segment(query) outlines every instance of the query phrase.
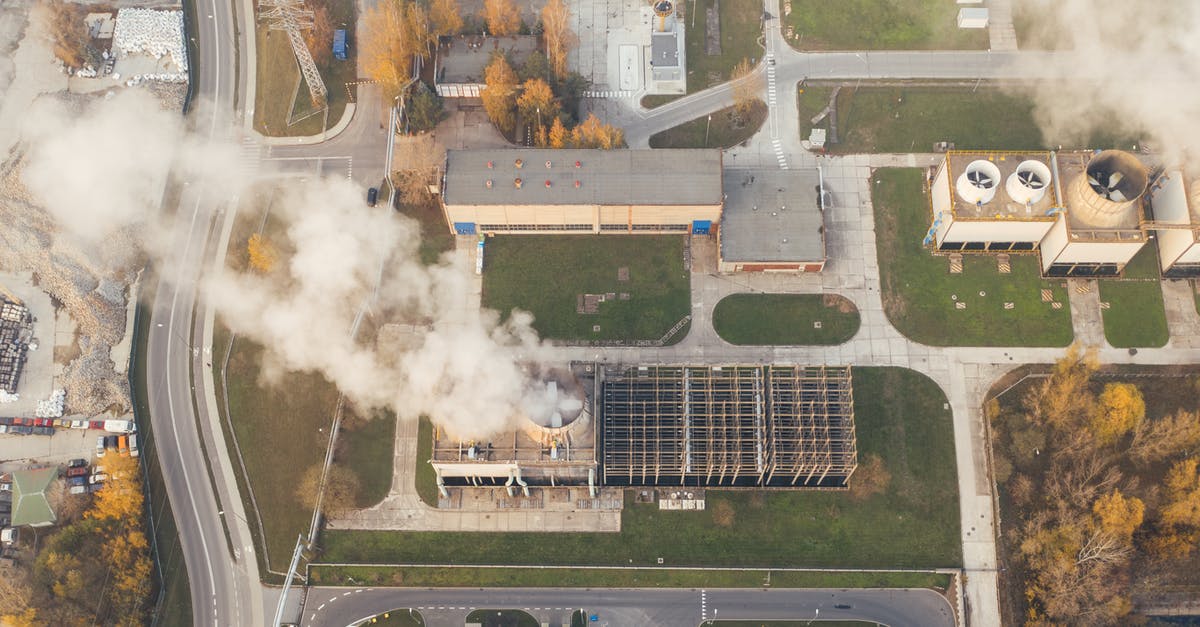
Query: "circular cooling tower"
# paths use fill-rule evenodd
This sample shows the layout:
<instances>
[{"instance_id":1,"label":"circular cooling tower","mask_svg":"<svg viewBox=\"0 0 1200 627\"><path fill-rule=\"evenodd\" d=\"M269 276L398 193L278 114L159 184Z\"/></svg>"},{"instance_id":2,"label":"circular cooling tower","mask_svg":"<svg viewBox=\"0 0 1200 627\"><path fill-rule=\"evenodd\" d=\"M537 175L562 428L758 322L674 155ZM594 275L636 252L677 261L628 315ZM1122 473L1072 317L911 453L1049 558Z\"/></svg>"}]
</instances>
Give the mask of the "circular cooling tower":
<instances>
[{"instance_id":1,"label":"circular cooling tower","mask_svg":"<svg viewBox=\"0 0 1200 627\"><path fill-rule=\"evenodd\" d=\"M1067 209L1077 219L1090 226L1103 227L1115 227L1128 222L1131 217L1136 220L1137 202L1147 188L1148 172L1141 162L1131 154L1116 150L1106 150L1094 156L1084 171L1073 180L1067 192Z\"/></svg>"},{"instance_id":2,"label":"circular cooling tower","mask_svg":"<svg viewBox=\"0 0 1200 627\"><path fill-rule=\"evenodd\" d=\"M673 3L669 0L659 0L653 3L653 9L656 15L662 18L669 16L673 13Z\"/></svg>"},{"instance_id":3,"label":"circular cooling tower","mask_svg":"<svg viewBox=\"0 0 1200 627\"><path fill-rule=\"evenodd\" d=\"M994 163L986 160L975 160L969 164L958 178L956 184L957 193L962 200L972 204L986 204L992 200L996 192L1001 176L999 169Z\"/></svg>"},{"instance_id":4,"label":"circular cooling tower","mask_svg":"<svg viewBox=\"0 0 1200 627\"><path fill-rule=\"evenodd\" d=\"M548 444L556 440L561 444L568 440L584 433L590 426L591 418L584 389L576 378L567 370L554 370L547 374L531 394L526 406L526 412L528 420L526 431L535 440Z\"/></svg>"},{"instance_id":5,"label":"circular cooling tower","mask_svg":"<svg viewBox=\"0 0 1200 627\"><path fill-rule=\"evenodd\" d=\"M1005 188L1008 195L1013 201L1023 204L1032 205L1041 201L1051 183L1051 172L1048 166L1040 161L1034 160L1026 160L1019 164L1014 172L1007 179Z\"/></svg>"}]
</instances>

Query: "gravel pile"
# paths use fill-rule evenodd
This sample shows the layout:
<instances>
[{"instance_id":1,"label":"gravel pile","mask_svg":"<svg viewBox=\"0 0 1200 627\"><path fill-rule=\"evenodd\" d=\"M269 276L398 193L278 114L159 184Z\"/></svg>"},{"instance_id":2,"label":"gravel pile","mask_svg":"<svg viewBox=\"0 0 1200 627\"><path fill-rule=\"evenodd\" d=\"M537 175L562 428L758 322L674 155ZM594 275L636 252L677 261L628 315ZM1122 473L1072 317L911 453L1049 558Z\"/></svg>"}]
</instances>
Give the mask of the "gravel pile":
<instances>
[{"instance_id":1,"label":"gravel pile","mask_svg":"<svg viewBox=\"0 0 1200 627\"><path fill-rule=\"evenodd\" d=\"M113 50L118 56L129 54L148 54L158 59L169 56L176 71L172 73L138 74L129 79L128 84L135 84L145 81L186 82L188 69L184 43L183 15L181 11L165 11L131 8L118 9L113 38Z\"/></svg>"}]
</instances>

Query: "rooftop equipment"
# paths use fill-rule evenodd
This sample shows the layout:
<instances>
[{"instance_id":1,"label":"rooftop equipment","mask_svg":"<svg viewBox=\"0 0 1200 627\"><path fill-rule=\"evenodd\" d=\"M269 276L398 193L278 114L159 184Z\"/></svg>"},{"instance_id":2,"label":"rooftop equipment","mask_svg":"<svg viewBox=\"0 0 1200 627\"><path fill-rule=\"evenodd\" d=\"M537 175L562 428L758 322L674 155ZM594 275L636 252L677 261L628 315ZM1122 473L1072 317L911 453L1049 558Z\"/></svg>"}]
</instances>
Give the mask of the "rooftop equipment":
<instances>
[{"instance_id":1,"label":"rooftop equipment","mask_svg":"<svg viewBox=\"0 0 1200 627\"><path fill-rule=\"evenodd\" d=\"M958 178L956 184L957 193L964 201L978 205L986 204L994 198L1001 175L999 168L992 162L981 159L970 163Z\"/></svg>"},{"instance_id":2,"label":"rooftop equipment","mask_svg":"<svg viewBox=\"0 0 1200 627\"><path fill-rule=\"evenodd\" d=\"M1028 206L1038 203L1045 195L1051 180L1051 171L1043 162L1035 160L1025 160L1019 165L1012 175L1007 179L1005 189L1009 197L1014 201Z\"/></svg>"},{"instance_id":3,"label":"rooftop equipment","mask_svg":"<svg viewBox=\"0 0 1200 627\"><path fill-rule=\"evenodd\" d=\"M1129 215L1137 211L1137 202L1146 190L1148 179L1147 170L1137 158L1126 152L1115 150L1106 150L1095 155L1089 162L1084 172L1079 174L1071 183L1067 192L1068 210L1088 225L1098 227L1116 227L1129 220Z\"/></svg>"}]
</instances>

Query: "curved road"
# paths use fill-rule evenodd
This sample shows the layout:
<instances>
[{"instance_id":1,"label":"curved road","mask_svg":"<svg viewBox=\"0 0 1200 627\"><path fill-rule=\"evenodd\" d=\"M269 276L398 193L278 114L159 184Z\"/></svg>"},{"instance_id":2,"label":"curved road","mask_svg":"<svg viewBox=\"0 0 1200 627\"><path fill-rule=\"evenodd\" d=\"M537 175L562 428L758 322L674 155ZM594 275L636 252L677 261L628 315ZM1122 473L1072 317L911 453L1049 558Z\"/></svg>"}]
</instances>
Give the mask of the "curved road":
<instances>
[{"instance_id":1,"label":"curved road","mask_svg":"<svg viewBox=\"0 0 1200 627\"><path fill-rule=\"evenodd\" d=\"M623 626L695 627L705 620L718 619L768 620L773 619L869 620L895 627L951 627L956 624L951 607L943 596L926 589L881 590L705 589L480 589L312 588L309 593L302 625L341 627L396 608L418 608L429 627L460 627L472 609L520 608L528 611L541 622L569 624L571 612L579 608L598 617L597 625Z\"/></svg>"}]
</instances>

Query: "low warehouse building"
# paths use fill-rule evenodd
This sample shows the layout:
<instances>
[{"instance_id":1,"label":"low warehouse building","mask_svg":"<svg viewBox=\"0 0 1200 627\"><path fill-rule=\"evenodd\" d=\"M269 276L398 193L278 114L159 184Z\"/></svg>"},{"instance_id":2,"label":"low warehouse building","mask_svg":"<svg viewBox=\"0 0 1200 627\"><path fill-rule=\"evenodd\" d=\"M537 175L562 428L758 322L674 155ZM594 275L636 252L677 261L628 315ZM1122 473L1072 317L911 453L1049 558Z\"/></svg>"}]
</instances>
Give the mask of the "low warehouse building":
<instances>
[{"instance_id":1,"label":"low warehouse building","mask_svg":"<svg viewBox=\"0 0 1200 627\"><path fill-rule=\"evenodd\" d=\"M820 170L764 170L725 170L724 177L725 202L719 232L719 272L787 271L792 272L820 272L826 261L823 213L820 203L822 194Z\"/></svg>"},{"instance_id":2,"label":"low warehouse building","mask_svg":"<svg viewBox=\"0 0 1200 627\"><path fill-rule=\"evenodd\" d=\"M447 42L439 47L435 60L434 76L437 94L445 98L478 98L485 85L485 69L495 54L504 54L514 67L519 67L537 47L537 37L532 35L501 37L464 36L448 38Z\"/></svg>"},{"instance_id":3,"label":"low warehouse building","mask_svg":"<svg viewBox=\"0 0 1200 627\"><path fill-rule=\"evenodd\" d=\"M634 233L694 232L707 234L721 218L723 200L720 150L599 150L497 149L448 151L441 191L442 207L451 232L461 235L484 233Z\"/></svg>"}]
</instances>

